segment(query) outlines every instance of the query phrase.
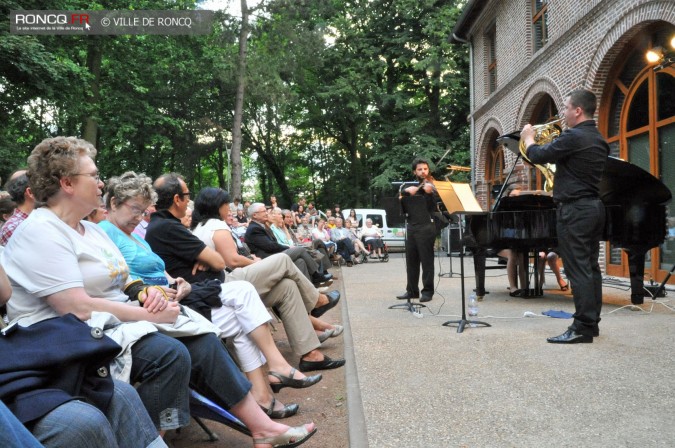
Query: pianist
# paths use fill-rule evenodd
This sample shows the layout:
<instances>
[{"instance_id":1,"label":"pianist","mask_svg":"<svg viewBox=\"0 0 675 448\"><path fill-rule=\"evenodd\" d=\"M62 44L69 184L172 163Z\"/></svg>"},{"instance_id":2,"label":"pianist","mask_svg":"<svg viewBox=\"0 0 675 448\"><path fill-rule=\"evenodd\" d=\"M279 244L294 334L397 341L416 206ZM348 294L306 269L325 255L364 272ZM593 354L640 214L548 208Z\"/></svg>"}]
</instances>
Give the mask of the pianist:
<instances>
[{"instance_id":1,"label":"pianist","mask_svg":"<svg viewBox=\"0 0 675 448\"><path fill-rule=\"evenodd\" d=\"M574 322L562 335L546 339L551 343L590 343L599 333L599 324L602 301L602 278L598 260L599 248L605 221L604 205L599 198L599 184L609 152L609 146L599 132L593 119L597 101L596 96L588 90L575 90L564 101L564 118L568 128L556 139L546 145L536 145L534 138L534 129L529 124L524 127L519 137L525 141L527 148L527 157L535 164L556 163L553 193L553 198L557 206L557 231L560 253L565 262L565 271L572 284L575 307Z\"/></svg>"}]
</instances>

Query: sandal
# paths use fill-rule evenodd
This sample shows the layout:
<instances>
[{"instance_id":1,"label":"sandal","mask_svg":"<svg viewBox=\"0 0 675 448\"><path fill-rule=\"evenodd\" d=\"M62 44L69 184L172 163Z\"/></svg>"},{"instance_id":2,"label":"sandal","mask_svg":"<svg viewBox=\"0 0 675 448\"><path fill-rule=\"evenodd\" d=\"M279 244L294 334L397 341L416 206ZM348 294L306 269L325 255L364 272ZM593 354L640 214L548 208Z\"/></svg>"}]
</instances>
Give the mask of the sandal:
<instances>
[{"instance_id":1,"label":"sandal","mask_svg":"<svg viewBox=\"0 0 675 448\"><path fill-rule=\"evenodd\" d=\"M274 410L275 405L276 401L275 397L272 397L272 401L269 409L261 405L259 405L262 410L272 419L282 419L293 416L298 412L299 408L299 404L294 404L284 405L283 410Z\"/></svg>"},{"instance_id":2,"label":"sandal","mask_svg":"<svg viewBox=\"0 0 675 448\"><path fill-rule=\"evenodd\" d=\"M568 291L569 287L569 285L567 284L563 285L560 285L560 290L563 291Z\"/></svg>"},{"instance_id":3,"label":"sandal","mask_svg":"<svg viewBox=\"0 0 675 448\"><path fill-rule=\"evenodd\" d=\"M269 383L274 393L278 393L283 387L300 388L306 388L318 383L322 379L322 375L318 374L306 377L302 379L294 379L293 377L296 372L296 368L291 368L290 376L285 376L279 373L269 370L268 375L279 379L279 383L273 382Z\"/></svg>"},{"instance_id":4,"label":"sandal","mask_svg":"<svg viewBox=\"0 0 675 448\"><path fill-rule=\"evenodd\" d=\"M272 448L291 448L299 446L309 439L315 433L317 429L308 430L306 426L290 427L285 433L272 437L268 437L256 439L254 437L253 441L254 445L264 444L268 444L272 446Z\"/></svg>"},{"instance_id":5,"label":"sandal","mask_svg":"<svg viewBox=\"0 0 675 448\"><path fill-rule=\"evenodd\" d=\"M522 297L525 291L526 290L520 289L516 289L515 291L511 291L509 294L509 296L514 297Z\"/></svg>"}]
</instances>

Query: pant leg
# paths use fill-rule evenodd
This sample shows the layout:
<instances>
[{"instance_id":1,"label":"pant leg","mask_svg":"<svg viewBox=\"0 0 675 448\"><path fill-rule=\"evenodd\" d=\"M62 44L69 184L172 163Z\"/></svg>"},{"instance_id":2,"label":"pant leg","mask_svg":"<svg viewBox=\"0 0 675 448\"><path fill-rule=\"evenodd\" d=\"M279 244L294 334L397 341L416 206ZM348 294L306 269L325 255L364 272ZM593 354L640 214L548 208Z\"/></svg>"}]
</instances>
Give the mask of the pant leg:
<instances>
[{"instance_id":1,"label":"pant leg","mask_svg":"<svg viewBox=\"0 0 675 448\"><path fill-rule=\"evenodd\" d=\"M602 279L598 261L599 249L599 243L604 225L605 216L603 203L598 199L583 199L572 203L559 206L557 213L557 229L561 252L565 265L567 275L571 282L575 306L574 322L569 328L581 334L592 335L593 329L599 321L602 302Z\"/></svg>"},{"instance_id":2,"label":"pant leg","mask_svg":"<svg viewBox=\"0 0 675 448\"><path fill-rule=\"evenodd\" d=\"M220 296L223 307L212 309L212 322L222 330L222 337L231 338L233 342L235 350L241 369L245 372L253 371L266 363L266 359L258 347L250 338L248 334L260 326L269 322L271 318L252 284L244 281L233 281L221 284L221 292Z\"/></svg>"},{"instance_id":3,"label":"pant leg","mask_svg":"<svg viewBox=\"0 0 675 448\"><path fill-rule=\"evenodd\" d=\"M190 355L184 345L174 338L158 333L151 333L138 340L132 348L132 359L131 380L132 384L139 383L137 391L156 428L163 430L175 429L189 424L190 419L189 406L189 383L191 366Z\"/></svg>"},{"instance_id":4,"label":"pant leg","mask_svg":"<svg viewBox=\"0 0 675 448\"><path fill-rule=\"evenodd\" d=\"M12 448L14 447L27 448L42 448L42 446L35 437L14 415L0 400L0 446Z\"/></svg>"},{"instance_id":5,"label":"pant leg","mask_svg":"<svg viewBox=\"0 0 675 448\"><path fill-rule=\"evenodd\" d=\"M251 384L236 365L220 340L215 334L209 333L202 335L178 338L185 346L190 354L192 365L190 384L195 390L228 410L245 398L251 388Z\"/></svg>"},{"instance_id":6,"label":"pant leg","mask_svg":"<svg viewBox=\"0 0 675 448\"><path fill-rule=\"evenodd\" d=\"M308 313L315 307L319 297L319 293L315 286L299 271L297 267L286 254L276 254L243 268L238 268L226 276L226 281L240 280L244 280L252 283L258 293L263 300L264 304L269 307L267 296L270 292L282 279L287 278L296 283L296 289L299 294L307 313ZM297 300L296 295L291 294L287 300ZM278 292L274 300L276 301L280 300Z\"/></svg>"},{"instance_id":7,"label":"pant leg","mask_svg":"<svg viewBox=\"0 0 675 448\"><path fill-rule=\"evenodd\" d=\"M122 448L165 447L167 446L159 435L138 394L132 386L119 380L114 382L115 387L113 396L105 415L115 436L118 445Z\"/></svg>"},{"instance_id":8,"label":"pant leg","mask_svg":"<svg viewBox=\"0 0 675 448\"><path fill-rule=\"evenodd\" d=\"M306 248L297 246L288 249L284 252L288 255L294 260L298 259L302 259L305 263L308 271L310 275L315 274L318 270L318 265L311 256Z\"/></svg>"},{"instance_id":9,"label":"pant leg","mask_svg":"<svg viewBox=\"0 0 675 448\"><path fill-rule=\"evenodd\" d=\"M104 414L96 407L78 400L74 400L63 404L54 409L36 423L32 428L33 435L43 445L48 448L59 448L63 447L74 448L95 448L106 447L115 448L119 446L109 422Z\"/></svg>"},{"instance_id":10,"label":"pant leg","mask_svg":"<svg viewBox=\"0 0 675 448\"><path fill-rule=\"evenodd\" d=\"M434 291L435 272L434 259L434 246L436 238L436 231L435 224L430 223L424 225L420 230L417 235L418 252L422 269L422 283L423 287L421 291L423 295L433 295Z\"/></svg>"},{"instance_id":11,"label":"pant leg","mask_svg":"<svg viewBox=\"0 0 675 448\"><path fill-rule=\"evenodd\" d=\"M419 295L420 258L418 243L418 231L412 226L408 226L406 245L406 264L407 284L406 288L407 292L415 296Z\"/></svg>"}]
</instances>

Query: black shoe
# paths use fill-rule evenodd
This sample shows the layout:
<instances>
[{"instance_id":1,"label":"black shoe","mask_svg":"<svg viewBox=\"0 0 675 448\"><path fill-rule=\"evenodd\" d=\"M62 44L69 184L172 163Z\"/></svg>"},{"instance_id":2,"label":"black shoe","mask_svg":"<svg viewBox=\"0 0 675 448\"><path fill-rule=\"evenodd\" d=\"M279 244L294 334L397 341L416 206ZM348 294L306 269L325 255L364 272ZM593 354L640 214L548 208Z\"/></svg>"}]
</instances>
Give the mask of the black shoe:
<instances>
[{"instance_id":1,"label":"black shoe","mask_svg":"<svg viewBox=\"0 0 675 448\"><path fill-rule=\"evenodd\" d=\"M599 328L597 325L593 327L592 330L593 337L599 337L600 331L599 332Z\"/></svg>"},{"instance_id":2,"label":"black shoe","mask_svg":"<svg viewBox=\"0 0 675 448\"><path fill-rule=\"evenodd\" d=\"M316 318L318 318L326 312L336 306L339 301L340 297L339 291L335 290L326 294L328 299L328 303L312 310L311 311L311 315Z\"/></svg>"},{"instance_id":3,"label":"black shoe","mask_svg":"<svg viewBox=\"0 0 675 448\"><path fill-rule=\"evenodd\" d=\"M332 279L332 274L327 273L323 274L317 271L313 274L312 275L312 279L313 283L320 283L318 284L324 283Z\"/></svg>"},{"instance_id":4,"label":"black shoe","mask_svg":"<svg viewBox=\"0 0 675 448\"><path fill-rule=\"evenodd\" d=\"M259 405L262 410L272 419L281 419L293 416L298 412L299 408L299 404L293 404L285 405L282 410L273 410L276 403L276 398L272 397L271 405L269 409L261 405Z\"/></svg>"},{"instance_id":5,"label":"black shoe","mask_svg":"<svg viewBox=\"0 0 675 448\"><path fill-rule=\"evenodd\" d=\"M403 300L415 299L419 298L419 293L415 294L411 294L410 292L406 292L402 294L395 297L398 298L396 299Z\"/></svg>"},{"instance_id":6,"label":"black shoe","mask_svg":"<svg viewBox=\"0 0 675 448\"><path fill-rule=\"evenodd\" d=\"M316 370L324 370L333 369L341 367L345 364L345 359L332 359L324 355L324 360L320 361L310 361L300 360L299 367L300 371L304 372Z\"/></svg>"},{"instance_id":7,"label":"black shoe","mask_svg":"<svg viewBox=\"0 0 675 448\"><path fill-rule=\"evenodd\" d=\"M564 344L587 343L593 343L593 336L576 333L574 330L569 329L564 333L555 337L547 338L547 342L552 343Z\"/></svg>"},{"instance_id":8,"label":"black shoe","mask_svg":"<svg viewBox=\"0 0 675 448\"><path fill-rule=\"evenodd\" d=\"M294 379L293 377L296 371L293 367L290 372L290 376L285 376L279 373L270 370L267 375L277 378L281 382L277 383L271 382L270 385L274 393L277 393L285 387L298 388L307 388L319 382L322 378L321 374L306 377L302 379Z\"/></svg>"},{"instance_id":9,"label":"black shoe","mask_svg":"<svg viewBox=\"0 0 675 448\"><path fill-rule=\"evenodd\" d=\"M422 294L422 295L419 301L421 303L428 302L432 300L433 295L426 294Z\"/></svg>"}]
</instances>

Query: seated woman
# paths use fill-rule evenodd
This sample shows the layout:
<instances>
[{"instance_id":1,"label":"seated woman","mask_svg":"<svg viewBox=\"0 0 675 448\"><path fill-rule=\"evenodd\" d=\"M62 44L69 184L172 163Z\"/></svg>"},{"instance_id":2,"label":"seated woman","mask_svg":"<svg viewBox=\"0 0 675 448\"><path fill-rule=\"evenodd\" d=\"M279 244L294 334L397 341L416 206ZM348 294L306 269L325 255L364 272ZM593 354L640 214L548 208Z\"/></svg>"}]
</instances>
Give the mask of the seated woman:
<instances>
[{"instance_id":1,"label":"seated woman","mask_svg":"<svg viewBox=\"0 0 675 448\"><path fill-rule=\"evenodd\" d=\"M349 218L344 221L345 228L349 231L349 237L351 240L357 253L358 254L363 253L370 256L370 251L366 248L364 244L358 236L357 233L357 227L352 224L354 222Z\"/></svg>"},{"instance_id":2,"label":"seated woman","mask_svg":"<svg viewBox=\"0 0 675 448\"><path fill-rule=\"evenodd\" d=\"M317 223L317 227L313 228L312 232L312 236L313 240L319 241L325 245L328 255L331 256L334 254L337 248L337 244L335 242L331 241L329 229L326 228L326 222L324 218L320 218Z\"/></svg>"},{"instance_id":3,"label":"seated woman","mask_svg":"<svg viewBox=\"0 0 675 448\"><path fill-rule=\"evenodd\" d=\"M346 220L345 221L345 228L346 226L346 222L350 222L352 228L357 229L359 226L359 220L356 214L356 212L354 208L350 209L349 214Z\"/></svg>"},{"instance_id":4,"label":"seated woman","mask_svg":"<svg viewBox=\"0 0 675 448\"><path fill-rule=\"evenodd\" d=\"M140 384L137 390L155 426L162 431L187 425L189 421L189 385L236 416L250 429L256 448L298 446L316 431L313 423L295 428L274 422L262 411L249 391L251 386L232 361L217 335L220 331L200 315L183 308L160 287L128 283L128 267L120 252L100 227L81 219L98 206L103 186L94 159L97 151L89 142L71 137L57 137L44 140L32 152L28 160L28 175L33 193L46 206L34 211L13 236L3 255L3 262L14 289L14 295L8 305L9 316L23 324L30 324L68 313L101 327L107 323L106 332L124 348L112 366L117 378ZM37 252L46 256L35 258Z\"/></svg>"},{"instance_id":5,"label":"seated woman","mask_svg":"<svg viewBox=\"0 0 675 448\"><path fill-rule=\"evenodd\" d=\"M210 309L210 318L222 331L221 337L233 338L234 346L242 368L251 383L253 396L267 414L273 418L285 418L296 414L299 408L296 404L285 406L277 402L271 392L263 367L267 360L270 370L270 375L295 387L308 387L321 380L321 374L308 378L298 372L287 363L276 346L267 325L271 320L270 316L253 286L249 282L239 281L220 285L218 300L222 306ZM111 178L107 183L105 201L109 216L100 225L120 250L130 270L131 278L142 280L144 284L161 286L170 298L179 301L190 293L190 284L181 278L172 279L166 272L163 260L153 252L147 242L134 234L134 230L147 206L156 201L151 178L128 171L121 176ZM176 284L176 290L170 288L169 284Z\"/></svg>"},{"instance_id":6,"label":"seated woman","mask_svg":"<svg viewBox=\"0 0 675 448\"><path fill-rule=\"evenodd\" d=\"M384 244L382 240L382 234L379 228L374 226L372 221L369 217L366 221L365 226L361 231L361 235L364 240L365 244L370 247L371 255L375 254L378 259L382 259L383 255Z\"/></svg>"},{"instance_id":7,"label":"seated woman","mask_svg":"<svg viewBox=\"0 0 675 448\"><path fill-rule=\"evenodd\" d=\"M54 377L54 373L50 371L54 384L64 384L58 392L51 383L48 390L34 389L25 394L16 394L16 389L10 386L12 381L40 383L37 377L45 374L47 365L38 350L45 340L60 335L40 333L44 338L34 343L38 348L28 346L22 349L12 337L17 333L11 332L3 339L15 354L27 351L35 357L35 365L31 367L30 360L23 357L18 364L7 353L3 353L2 383L5 391L15 390L8 396L0 396L11 405L20 400L21 406L16 406L18 421L1 402L0 446L20 446L73 447L77 448L111 446L148 447L162 447L166 446L156 430L135 389L128 384L114 380L107 408L101 409L87 401L89 397L82 388L78 393L79 399L75 399L65 386L70 383ZM4 270L0 264L0 305L5 305L12 295L12 287ZM69 364L72 369L76 362L73 356L73 350L60 350L64 357L69 356ZM88 357L100 352L97 348L87 349ZM21 423L29 425L33 436L23 427ZM71 370L63 369L64 374L73 374ZM107 396L103 388L97 392ZM46 345L44 350L53 350ZM13 429L5 425L13 424ZM8 377L15 376L16 381ZM54 363L62 362L54 359Z\"/></svg>"}]
</instances>

